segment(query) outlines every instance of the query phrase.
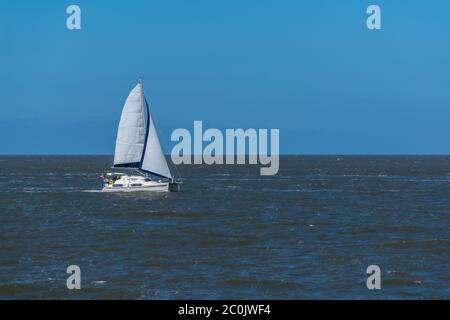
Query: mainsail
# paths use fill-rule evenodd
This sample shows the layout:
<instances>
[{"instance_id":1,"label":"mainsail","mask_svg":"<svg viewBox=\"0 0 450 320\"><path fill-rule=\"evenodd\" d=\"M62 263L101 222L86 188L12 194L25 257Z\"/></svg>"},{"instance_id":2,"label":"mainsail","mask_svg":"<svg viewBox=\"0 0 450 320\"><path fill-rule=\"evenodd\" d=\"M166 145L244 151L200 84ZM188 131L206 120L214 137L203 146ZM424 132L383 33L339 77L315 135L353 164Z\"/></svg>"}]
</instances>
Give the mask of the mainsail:
<instances>
[{"instance_id":1,"label":"mainsail","mask_svg":"<svg viewBox=\"0 0 450 320\"><path fill-rule=\"evenodd\" d=\"M114 166L119 167L138 168L140 163L145 141L145 118L143 104L143 96L141 83L139 83L133 88L128 97L123 108L117 134L114 161Z\"/></svg>"},{"instance_id":2,"label":"mainsail","mask_svg":"<svg viewBox=\"0 0 450 320\"><path fill-rule=\"evenodd\" d=\"M170 179L172 176L158 138L157 132L143 92L142 84L139 82L136 86L130 93L127 99L121 116L116 143L116 148L114 160L114 167L119 167L136 168L144 172ZM147 116L145 120L145 112Z\"/></svg>"}]
</instances>

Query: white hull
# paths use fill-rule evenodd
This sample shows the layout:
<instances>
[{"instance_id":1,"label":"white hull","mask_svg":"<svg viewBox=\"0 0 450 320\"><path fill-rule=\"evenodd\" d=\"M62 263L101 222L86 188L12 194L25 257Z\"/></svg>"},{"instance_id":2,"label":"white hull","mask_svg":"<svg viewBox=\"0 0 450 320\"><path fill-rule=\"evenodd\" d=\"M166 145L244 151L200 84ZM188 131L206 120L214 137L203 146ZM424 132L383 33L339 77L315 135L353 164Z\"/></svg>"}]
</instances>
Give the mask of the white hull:
<instances>
[{"instance_id":1,"label":"white hull","mask_svg":"<svg viewBox=\"0 0 450 320\"><path fill-rule=\"evenodd\" d=\"M109 180L104 185L102 192L145 192L169 192L169 182L158 181L154 181L142 176L134 176L122 175L117 179ZM112 176L111 174L108 176Z\"/></svg>"},{"instance_id":2,"label":"white hull","mask_svg":"<svg viewBox=\"0 0 450 320\"><path fill-rule=\"evenodd\" d=\"M108 186L103 188L101 192L168 192L169 190L169 183L163 183L159 185L140 187L110 187Z\"/></svg>"}]
</instances>

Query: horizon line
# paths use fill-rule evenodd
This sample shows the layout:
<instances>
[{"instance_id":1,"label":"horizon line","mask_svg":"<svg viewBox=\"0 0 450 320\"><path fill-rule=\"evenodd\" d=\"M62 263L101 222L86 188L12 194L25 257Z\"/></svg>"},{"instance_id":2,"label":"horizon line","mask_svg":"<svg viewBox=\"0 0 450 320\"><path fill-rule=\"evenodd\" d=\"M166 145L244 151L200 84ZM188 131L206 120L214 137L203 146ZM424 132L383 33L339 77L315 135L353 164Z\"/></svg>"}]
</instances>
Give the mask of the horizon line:
<instances>
[{"instance_id":1,"label":"horizon line","mask_svg":"<svg viewBox=\"0 0 450 320\"><path fill-rule=\"evenodd\" d=\"M450 154L440 153L280 153L279 156L450 156ZM5 156L5 157L10 156L109 156L113 157L115 154L97 153L34 153L16 153L18 154L10 153L0 153L0 157ZM196 154L191 154L190 157L196 156ZM172 156L169 154L163 154L166 156ZM246 157L250 156L249 154L245 154ZM221 156L227 156L226 154ZM232 156L238 156L237 154ZM198 154L202 156L202 154Z\"/></svg>"}]
</instances>

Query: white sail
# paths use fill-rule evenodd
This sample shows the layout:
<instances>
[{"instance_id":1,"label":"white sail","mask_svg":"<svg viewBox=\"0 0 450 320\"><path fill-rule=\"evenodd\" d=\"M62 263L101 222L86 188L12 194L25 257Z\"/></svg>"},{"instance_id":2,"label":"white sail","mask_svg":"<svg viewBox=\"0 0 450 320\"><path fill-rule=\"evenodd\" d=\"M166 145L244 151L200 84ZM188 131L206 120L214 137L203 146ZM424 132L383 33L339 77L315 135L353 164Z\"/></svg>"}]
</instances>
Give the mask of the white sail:
<instances>
[{"instance_id":1,"label":"white sail","mask_svg":"<svg viewBox=\"0 0 450 320\"><path fill-rule=\"evenodd\" d=\"M151 114L149 114L149 119L148 134L146 146L144 149L144 154L141 166L141 169L150 173L154 174L171 179L172 176L170 171L165 157L160 144L157 133Z\"/></svg>"},{"instance_id":2,"label":"white sail","mask_svg":"<svg viewBox=\"0 0 450 320\"><path fill-rule=\"evenodd\" d=\"M117 135L114 159L114 167L138 167L141 161L145 138L145 117L143 101L143 95L141 83L138 83L133 89L126 100L121 116Z\"/></svg>"}]
</instances>

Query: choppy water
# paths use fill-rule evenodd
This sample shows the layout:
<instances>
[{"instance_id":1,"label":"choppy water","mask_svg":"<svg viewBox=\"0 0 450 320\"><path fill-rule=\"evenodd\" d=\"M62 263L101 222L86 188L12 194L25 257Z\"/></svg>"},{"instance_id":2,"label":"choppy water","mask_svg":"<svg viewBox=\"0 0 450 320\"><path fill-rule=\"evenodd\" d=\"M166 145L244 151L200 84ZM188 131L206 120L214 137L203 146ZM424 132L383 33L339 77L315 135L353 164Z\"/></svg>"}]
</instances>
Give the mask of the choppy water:
<instances>
[{"instance_id":1,"label":"choppy water","mask_svg":"<svg viewBox=\"0 0 450 320\"><path fill-rule=\"evenodd\" d=\"M256 166L186 166L178 168L185 179L181 193L145 194L114 194L98 192L98 174L110 166L111 157L71 157L0 157L0 298L23 298L62 299L82 298L204 299L227 298L245 299L356 298L450 298L450 157L365 157L335 156L282 157L279 175L275 177L261 177ZM73 264L80 265L82 274L82 290L72 292L66 288L66 267ZM366 267L372 264L380 265L382 272L382 290L370 291L366 288Z\"/></svg>"}]
</instances>

